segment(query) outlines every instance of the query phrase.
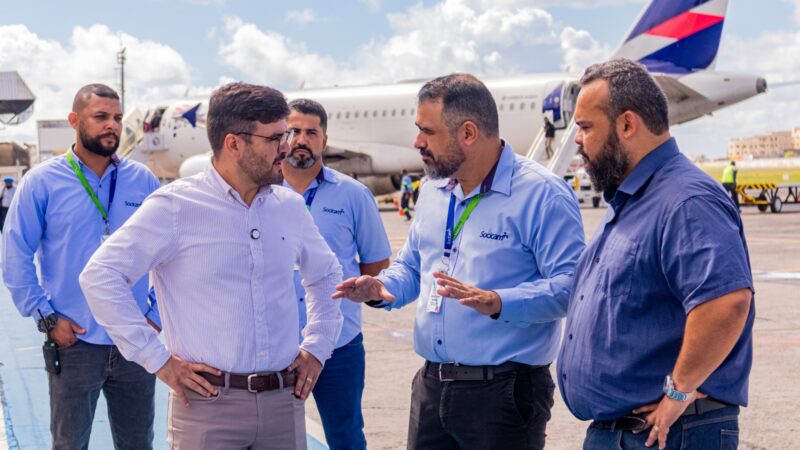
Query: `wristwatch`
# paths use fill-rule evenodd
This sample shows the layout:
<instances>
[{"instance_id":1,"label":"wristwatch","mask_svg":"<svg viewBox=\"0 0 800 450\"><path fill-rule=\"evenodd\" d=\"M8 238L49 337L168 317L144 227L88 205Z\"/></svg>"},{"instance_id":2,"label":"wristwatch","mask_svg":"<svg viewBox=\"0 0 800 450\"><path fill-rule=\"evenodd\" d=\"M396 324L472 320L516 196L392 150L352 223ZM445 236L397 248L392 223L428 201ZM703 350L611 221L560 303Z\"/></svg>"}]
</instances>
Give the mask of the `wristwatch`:
<instances>
[{"instance_id":1,"label":"wristwatch","mask_svg":"<svg viewBox=\"0 0 800 450\"><path fill-rule=\"evenodd\" d=\"M681 392L676 390L674 380L670 375L666 375L663 390L664 394L669 398L681 402L685 402L689 400L693 392Z\"/></svg>"},{"instance_id":2,"label":"wristwatch","mask_svg":"<svg viewBox=\"0 0 800 450\"><path fill-rule=\"evenodd\" d=\"M54 327L56 323L58 318L54 312L40 319L37 323L37 327L40 332L44 333L48 333L48 331Z\"/></svg>"},{"instance_id":3,"label":"wristwatch","mask_svg":"<svg viewBox=\"0 0 800 450\"><path fill-rule=\"evenodd\" d=\"M370 300L365 302L366 305L375 308L383 308L386 306L383 301L384 300Z\"/></svg>"}]
</instances>

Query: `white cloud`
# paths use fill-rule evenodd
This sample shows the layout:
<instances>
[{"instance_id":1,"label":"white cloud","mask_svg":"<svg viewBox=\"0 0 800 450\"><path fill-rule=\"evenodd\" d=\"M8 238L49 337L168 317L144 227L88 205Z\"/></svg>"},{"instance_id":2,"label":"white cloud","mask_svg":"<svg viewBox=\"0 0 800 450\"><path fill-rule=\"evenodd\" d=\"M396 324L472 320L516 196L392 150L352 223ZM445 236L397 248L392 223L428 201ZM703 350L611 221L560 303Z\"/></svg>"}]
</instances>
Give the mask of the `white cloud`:
<instances>
[{"instance_id":1,"label":"white cloud","mask_svg":"<svg viewBox=\"0 0 800 450\"><path fill-rule=\"evenodd\" d=\"M30 141L35 140L35 121L39 119L64 118L71 108L73 94L83 85L94 82L104 83L117 89L118 83L116 55L122 44L126 49L127 63L125 67L126 83L126 107L141 102L154 102L183 95L189 83L190 69L179 53L168 46L122 33L112 32L106 25L94 25L88 28L75 27L66 46L54 40L43 39L23 25L0 26L0 66L5 70L17 70L37 97L34 115L22 125L4 129L4 136Z\"/></svg>"},{"instance_id":2,"label":"white cloud","mask_svg":"<svg viewBox=\"0 0 800 450\"><path fill-rule=\"evenodd\" d=\"M324 22L328 19L318 17L314 11L310 8L305 8L301 10L292 10L288 11L285 18L285 22L289 23L306 24L318 22Z\"/></svg>"},{"instance_id":3,"label":"white cloud","mask_svg":"<svg viewBox=\"0 0 800 450\"><path fill-rule=\"evenodd\" d=\"M562 69L568 72L581 72L587 67L592 64L601 62L605 60L611 55L612 51L611 47L607 44L599 44L586 30L577 30L568 26L562 30L560 35L561 41L561 45L564 55Z\"/></svg>"},{"instance_id":4,"label":"white cloud","mask_svg":"<svg viewBox=\"0 0 800 450\"><path fill-rule=\"evenodd\" d=\"M372 11L376 11L380 9L381 5L381 0L359 0L360 3L364 4Z\"/></svg>"},{"instance_id":5,"label":"white cloud","mask_svg":"<svg viewBox=\"0 0 800 450\"><path fill-rule=\"evenodd\" d=\"M246 80L276 86L296 86L305 80L310 84L319 83L327 79L335 79L336 61L329 57L309 52L303 43L299 43L277 32L263 31L253 24L246 23L238 18L226 18L225 25L228 40L219 47L219 53L225 63L242 74Z\"/></svg>"},{"instance_id":6,"label":"white cloud","mask_svg":"<svg viewBox=\"0 0 800 450\"><path fill-rule=\"evenodd\" d=\"M304 44L274 31L264 30L239 18L228 18L219 53L226 64L247 79L283 87L295 87L305 80L306 86L388 81L433 76L454 71L465 71L483 75L497 75L530 71L540 60L532 56L549 50L560 54L559 27L550 14L541 8L528 6L522 0L500 0L497 5L488 8L489 0L446 0L431 6L417 4L402 12L387 14L391 34L387 37L377 37L360 47L350 59L342 61L310 50ZM570 63L597 53L604 48L583 31L581 37L589 43L582 54L570 55Z\"/></svg>"}]
</instances>

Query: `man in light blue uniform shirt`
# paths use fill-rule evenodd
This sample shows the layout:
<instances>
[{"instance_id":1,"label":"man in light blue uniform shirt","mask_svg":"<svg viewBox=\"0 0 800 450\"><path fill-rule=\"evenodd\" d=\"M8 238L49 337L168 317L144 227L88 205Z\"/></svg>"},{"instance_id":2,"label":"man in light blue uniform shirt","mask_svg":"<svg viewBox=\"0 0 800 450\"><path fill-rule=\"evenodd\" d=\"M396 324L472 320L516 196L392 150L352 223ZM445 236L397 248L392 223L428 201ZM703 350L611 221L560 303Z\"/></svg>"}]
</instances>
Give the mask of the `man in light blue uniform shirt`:
<instances>
[{"instance_id":1,"label":"man in light blue uniform shirt","mask_svg":"<svg viewBox=\"0 0 800 450\"><path fill-rule=\"evenodd\" d=\"M416 124L420 131L415 142L431 181L423 185L416 217L404 247L392 265L378 277L351 278L342 283L336 296L387 309L402 307L419 298L414 329L415 351L427 360L413 381L408 442L409 449L447 449L470 448L539 449L544 447L545 429L553 402L554 385L549 370L558 348L575 263L584 247L582 226L576 198L565 182L536 163L519 156L500 138L496 103L483 83L470 75L456 74L431 80L419 91Z\"/></svg>"},{"instance_id":2,"label":"man in light blue uniform shirt","mask_svg":"<svg viewBox=\"0 0 800 450\"><path fill-rule=\"evenodd\" d=\"M78 283L79 274L104 239L120 227L138 208L147 196L159 187L159 182L144 165L125 159L118 159L115 154L119 141L122 113L116 92L104 85L93 84L84 87L76 94L69 120L77 135L76 144L64 155L56 157L32 169L23 179L9 212L3 245L3 277L22 316L33 318L42 332L49 330L48 339L56 344L60 373L48 364L50 394L52 449L80 449L88 446L95 406L101 389L106 399L113 438L117 449L152 449L155 378L140 366L123 358L105 330L93 317ZM156 329L161 328L157 307L147 301L147 277L143 277L131 287L140 312ZM33 254L38 255L42 279L37 276Z\"/></svg>"},{"instance_id":3,"label":"man in light blue uniform shirt","mask_svg":"<svg viewBox=\"0 0 800 450\"><path fill-rule=\"evenodd\" d=\"M362 275L376 275L388 266L391 250L374 197L367 187L352 178L323 165L322 155L327 145L327 113L321 104L309 99L296 99L289 103L288 127L294 134L291 150L283 162L284 185L303 195L306 204L321 234L340 262L345 278ZM341 305L344 324L333 354L327 362L313 390L314 397L322 420L327 442L331 450L344 449L366 449L361 404L365 373L365 354L361 329L361 304L344 300ZM305 294L300 273L295 270L295 282L302 328L307 324Z\"/></svg>"}]
</instances>

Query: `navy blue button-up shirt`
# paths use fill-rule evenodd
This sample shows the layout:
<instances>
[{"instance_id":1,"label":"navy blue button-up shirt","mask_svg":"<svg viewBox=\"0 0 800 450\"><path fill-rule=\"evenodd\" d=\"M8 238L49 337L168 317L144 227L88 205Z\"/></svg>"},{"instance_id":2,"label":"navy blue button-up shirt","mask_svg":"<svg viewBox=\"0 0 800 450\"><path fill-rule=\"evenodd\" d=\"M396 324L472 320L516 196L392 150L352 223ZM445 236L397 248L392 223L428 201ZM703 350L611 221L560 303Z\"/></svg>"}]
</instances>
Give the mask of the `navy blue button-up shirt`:
<instances>
[{"instance_id":1,"label":"navy blue button-up shirt","mask_svg":"<svg viewBox=\"0 0 800 450\"><path fill-rule=\"evenodd\" d=\"M567 406L580 419L609 420L628 414L636 407L661 399L664 376L672 372L681 347L687 315L694 307L736 290L753 287L748 253L741 221L735 205L718 184L680 153L673 138L645 156L615 192L605 195L610 205L604 222L579 260L569 303L566 328L558 366L560 390ZM752 364L752 327L755 311L752 306L743 334L730 354L698 390L711 397L732 404L746 405L749 372Z\"/></svg>"}]
</instances>

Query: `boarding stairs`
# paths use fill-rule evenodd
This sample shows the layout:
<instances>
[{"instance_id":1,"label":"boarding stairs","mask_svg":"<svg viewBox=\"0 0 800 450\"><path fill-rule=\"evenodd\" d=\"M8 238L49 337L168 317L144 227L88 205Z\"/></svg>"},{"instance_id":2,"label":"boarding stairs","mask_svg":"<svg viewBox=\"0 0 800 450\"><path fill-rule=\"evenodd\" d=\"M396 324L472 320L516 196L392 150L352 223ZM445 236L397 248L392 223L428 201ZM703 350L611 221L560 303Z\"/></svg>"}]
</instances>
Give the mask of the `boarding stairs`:
<instances>
[{"instance_id":1,"label":"boarding stairs","mask_svg":"<svg viewBox=\"0 0 800 450\"><path fill-rule=\"evenodd\" d=\"M578 146L574 141L578 128L574 121L570 121L569 125L565 129L557 130L555 139L553 143L553 157L549 160L546 159L544 128L539 132L533 141L527 153L527 158L540 163L560 177L565 176L574 157L578 151Z\"/></svg>"}]
</instances>

